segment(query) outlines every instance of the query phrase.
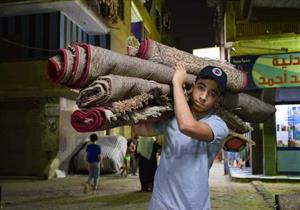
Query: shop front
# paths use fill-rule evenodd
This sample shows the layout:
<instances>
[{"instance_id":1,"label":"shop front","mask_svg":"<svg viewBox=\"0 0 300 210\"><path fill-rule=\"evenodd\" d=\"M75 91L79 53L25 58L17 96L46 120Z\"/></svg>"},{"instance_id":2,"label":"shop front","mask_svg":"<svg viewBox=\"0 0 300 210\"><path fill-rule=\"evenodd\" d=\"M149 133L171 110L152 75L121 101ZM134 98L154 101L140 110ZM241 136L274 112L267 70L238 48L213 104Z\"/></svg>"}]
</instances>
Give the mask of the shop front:
<instances>
[{"instance_id":1,"label":"shop front","mask_svg":"<svg viewBox=\"0 0 300 210\"><path fill-rule=\"evenodd\" d=\"M264 167L270 163L269 159L276 160L271 163L275 166L277 174L300 174L300 52L295 52L291 53L287 53L262 55L255 55L237 56L231 57L231 63L243 70L247 73L249 81L245 91L248 91L252 93L260 92L264 94L271 92L275 93L267 97L272 97L271 101L273 101L276 108L275 118L276 119L270 122L274 123L273 135L268 135L268 138L262 134L263 143L262 147L264 147L263 161ZM275 151L273 154L272 149L273 145L275 145Z\"/></svg>"}]
</instances>

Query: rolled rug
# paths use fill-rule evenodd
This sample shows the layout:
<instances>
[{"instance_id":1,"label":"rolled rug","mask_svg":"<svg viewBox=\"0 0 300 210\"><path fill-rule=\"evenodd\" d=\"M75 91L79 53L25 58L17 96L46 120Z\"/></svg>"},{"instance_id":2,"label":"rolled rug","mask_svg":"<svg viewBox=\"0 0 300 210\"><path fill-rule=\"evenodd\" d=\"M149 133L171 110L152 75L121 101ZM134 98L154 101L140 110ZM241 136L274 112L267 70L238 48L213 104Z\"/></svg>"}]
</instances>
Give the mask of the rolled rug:
<instances>
[{"instance_id":1,"label":"rolled rug","mask_svg":"<svg viewBox=\"0 0 300 210\"><path fill-rule=\"evenodd\" d=\"M223 149L226 151L234 152L238 152L245 148L247 144L251 144L249 145L254 146L257 144L252 140L247 138L243 135L235 132L231 130L229 130L229 134L226 138L223 144Z\"/></svg>"},{"instance_id":2,"label":"rolled rug","mask_svg":"<svg viewBox=\"0 0 300 210\"><path fill-rule=\"evenodd\" d=\"M246 133L247 133L253 130L253 128L238 116L222 107L220 107L215 111L215 115L216 114L224 120L228 127L231 130L241 134Z\"/></svg>"},{"instance_id":3,"label":"rolled rug","mask_svg":"<svg viewBox=\"0 0 300 210\"><path fill-rule=\"evenodd\" d=\"M109 108L113 114L113 117L108 117L111 119L124 119L128 116L134 116L134 114L139 115L135 112L144 107L149 107L149 104L155 104L154 106L158 107L158 105L162 107L169 107L171 112L173 106L170 102L170 99L162 95L156 88L156 91L153 90L152 92L146 93L132 97L132 98L112 103L111 107L107 107ZM236 115L230 112L223 107L219 107L219 108L215 110L215 114L222 118L230 129L238 133L246 133L254 129L248 124Z\"/></svg>"},{"instance_id":4,"label":"rolled rug","mask_svg":"<svg viewBox=\"0 0 300 210\"><path fill-rule=\"evenodd\" d=\"M71 51L65 48L61 49L59 49L56 56L53 57L48 60L48 74L51 80L56 83L59 82L62 84L66 83L67 82L67 78L70 78L72 73L72 69L75 62L74 61L74 56Z\"/></svg>"},{"instance_id":5,"label":"rolled rug","mask_svg":"<svg viewBox=\"0 0 300 210\"><path fill-rule=\"evenodd\" d=\"M224 95L223 99L221 102L222 106L223 106L231 112L237 115L244 120L248 122L262 122L266 120L272 115L274 114L276 110L274 105L269 104L257 98L245 93L239 93L239 94L227 92Z\"/></svg>"},{"instance_id":6,"label":"rolled rug","mask_svg":"<svg viewBox=\"0 0 300 210\"><path fill-rule=\"evenodd\" d=\"M71 123L75 130L79 132L87 132L104 130L125 125L131 125L137 123L141 121L158 120L167 115L172 114L172 108L166 96L162 94L162 90L156 87L147 93L143 93L135 96L129 99L114 102L110 104L112 106L100 107L95 107L88 109L81 109L77 110L72 114L71 119Z\"/></svg>"},{"instance_id":7,"label":"rolled rug","mask_svg":"<svg viewBox=\"0 0 300 210\"><path fill-rule=\"evenodd\" d=\"M54 82L71 87L82 88L87 86L100 76L104 76L110 74L140 78L148 80L153 80L165 84L171 84L174 72L174 70L167 66L142 59L121 54L99 47L86 44L81 44L77 49L84 48L85 50L83 54L78 53L79 57L75 57L75 60L79 62L77 70L72 70L74 65L69 66L69 61L72 60L75 53L69 52L73 49L61 49L56 56L49 59L48 64L48 75ZM188 74L186 84L187 88L191 86L195 79L195 75ZM72 72L74 72L73 77L78 79L71 79ZM71 80L72 84L67 82ZM85 69L82 69L83 65Z\"/></svg>"},{"instance_id":8,"label":"rolled rug","mask_svg":"<svg viewBox=\"0 0 300 210\"><path fill-rule=\"evenodd\" d=\"M162 44L152 40L147 37L140 45L138 54L138 57L149 60L154 62L159 63L172 67L179 62L183 62L185 65L188 73L197 74L199 71L201 69L208 65L218 66L218 67L222 68L227 75L228 79L227 84L228 89L234 92L239 92L243 90L247 86L248 80L247 76L245 72L237 69L229 63L211 59L198 57L191 54Z\"/></svg>"},{"instance_id":9,"label":"rolled rug","mask_svg":"<svg viewBox=\"0 0 300 210\"><path fill-rule=\"evenodd\" d=\"M87 87L81 90L77 99L77 104L79 107L98 106L104 105L104 104L112 102L130 98L137 95L148 92L154 88L158 87L161 91L161 94L168 95L171 91L170 85L164 84L159 83L151 80L147 80L133 77L120 76L116 75L109 75L105 76L101 76L97 78L94 82Z\"/></svg>"},{"instance_id":10,"label":"rolled rug","mask_svg":"<svg viewBox=\"0 0 300 210\"><path fill-rule=\"evenodd\" d=\"M51 80L55 83L57 83L71 87L76 88L76 84L80 82L81 78L80 78L83 73L85 69L86 63L86 53L84 48L82 48L77 45L71 45L66 48L59 49L56 55L48 59L48 75Z\"/></svg>"},{"instance_id":11,"label":"rolled rug","mask_svg":"<svg viewBox=\"0 0 300 210\"><path fill-rule=\"evenodd\" d=\"M119 112L117 115L111 111L102 107L96 107L89 109L82 110L82 109L74 111L71 116L71 123L74 129L79 132L87 132L100 131L110 129L121 126L132 125L144 121L156 121L168 115L168 116L172 114L172 108L167 106L155 106L151 107L147 107L136 110L134 112L121 114Z\"/></svg>"},{"instance_id":12,"label":"rolled rug","mask_svg":"<svg viewBox=\"0 0 300 210\"><path fill-rule=\"evenodd\" d=\"M166 106L148 106L143 108L133 111L135 112L123 113L115 113L109 110L106 110L106 116L107 120L104 125L100 128L100 130L104 130L126 125L131 125L143 122L149 122L154 123L160 120L164 120L172 116L173 115L173 111L172 107Z\"/></svg>"},{"instance_id":13,"label":"rolled rug","mask_svg":"<svg viewBox=\"0 0 300 210\"><path fill-rule=\"evenodd\" d=\"M87 109L82 109L76 110L72 113L71 118L71 124L76 131L81 132L90 132L99 130L104 124L106 122L105 111L106 110L101 107L93 107L95 108Z\"/></svg>"}]
</instances>

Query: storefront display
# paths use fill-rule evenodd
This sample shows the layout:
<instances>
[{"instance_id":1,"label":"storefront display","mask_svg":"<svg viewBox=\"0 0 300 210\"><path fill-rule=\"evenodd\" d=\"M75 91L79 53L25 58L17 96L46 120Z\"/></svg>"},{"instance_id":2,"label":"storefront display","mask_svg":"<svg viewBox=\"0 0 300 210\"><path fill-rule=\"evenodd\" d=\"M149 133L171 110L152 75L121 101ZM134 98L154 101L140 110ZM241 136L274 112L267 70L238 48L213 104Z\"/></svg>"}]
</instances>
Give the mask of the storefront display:
<instances>
[{"instance_id":1,"label":"storefront display","mask_svg":"<svg viewBox=\"0 0 300 210\"><path fill-rule=\"evenodd\" d=\"M300 148L300 104L292 104L290 105L276 105L276 131L277 147L286 147L284 148L290 147L294 148L296 147Z\"/></svg>"}]
</instances>

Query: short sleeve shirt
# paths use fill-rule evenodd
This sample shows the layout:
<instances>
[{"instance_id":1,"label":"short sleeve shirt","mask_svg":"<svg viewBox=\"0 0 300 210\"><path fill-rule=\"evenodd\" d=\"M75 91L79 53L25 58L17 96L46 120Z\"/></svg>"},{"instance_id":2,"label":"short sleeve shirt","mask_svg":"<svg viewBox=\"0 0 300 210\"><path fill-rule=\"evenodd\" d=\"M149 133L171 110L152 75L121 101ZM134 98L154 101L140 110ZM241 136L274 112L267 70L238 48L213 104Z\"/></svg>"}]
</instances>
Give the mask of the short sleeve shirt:
<instances>
[{"instance_id":1,"label":"short sleeve shirt","mask_svg":"<svg viewBox=\"0 0 300 210\"><path fill-rule=\"evenodd\" d=\"M155 175L154 188L151 201L149 207L152 210L168 209L185 210L205 210L210 209L210 202L208 180L209 170L213 162L214 158L220 149L225 138L228 134L228 129L225 122L219 117L215 115L208 115L199 120L208 124L211 128L215 138L210 142L197 140L182 133L180 131L175 117L162 124L155 124L154 129L160 133L165 134L165 139L162 150L160 159L160 163Z\"/></svg>"},{"instance_id":2,"label":"short sleeve shirt","mask_svg":"<svg viewBox=\"0 0 300 210\"><path fill-rule=\"evenodd\" d=\"M99 162L99 156L101 153L101 149L100 145L96 144L88 144L86 148L87 155L87 159L89 163Z\"/></svg>"}]
</instances>

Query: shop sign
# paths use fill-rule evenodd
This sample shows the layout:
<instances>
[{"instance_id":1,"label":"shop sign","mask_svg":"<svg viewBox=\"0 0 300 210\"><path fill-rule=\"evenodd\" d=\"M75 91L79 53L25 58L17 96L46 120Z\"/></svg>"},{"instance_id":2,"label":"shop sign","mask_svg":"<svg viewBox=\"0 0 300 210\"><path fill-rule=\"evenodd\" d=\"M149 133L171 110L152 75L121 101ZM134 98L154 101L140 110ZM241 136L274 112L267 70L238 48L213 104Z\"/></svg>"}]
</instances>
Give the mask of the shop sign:
<instances>
[{"instance_id":1,"label":"shop sign","mask_svg":"<svg viewBox=\"0 0 300 210\"><path fill-rule=\"evenodd\" d=\"M247 89L266 88L289 87L295 87L300 86L300 53L287 53L285 54L266 55L256 56L246 56L232 57L231 62L236 65L240 69L246 71L248 75L249 83Z\"/></svg>"}]
</instances>

